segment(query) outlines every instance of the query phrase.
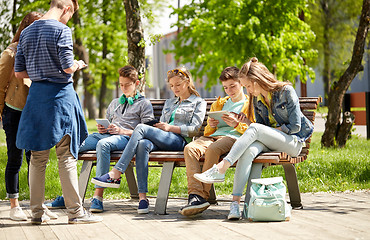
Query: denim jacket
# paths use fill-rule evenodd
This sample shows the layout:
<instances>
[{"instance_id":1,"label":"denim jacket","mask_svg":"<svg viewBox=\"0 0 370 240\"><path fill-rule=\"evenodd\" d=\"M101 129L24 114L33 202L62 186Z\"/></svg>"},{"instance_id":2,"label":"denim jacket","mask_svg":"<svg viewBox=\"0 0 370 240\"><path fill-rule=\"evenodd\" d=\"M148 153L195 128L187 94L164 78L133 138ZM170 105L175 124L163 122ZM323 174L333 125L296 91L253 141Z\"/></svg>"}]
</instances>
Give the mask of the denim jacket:
<instances>
[{"instance_id":1,"label":"denim jacket","mask_svg":"<svg viewBox=\"0 0 370 240\"><path fill-rule=\"evenodd\" d=\"M174 125L179 126L181 130L181 135L184 137L192 137L196 135L200 129L204 120L206 112L206 101L200 97L198 97L195 95L191 95L188 99L184 99L181 103L179 98L175 98L167 99L164 105L161 117L159 121L169 123L171 115L175 109L176 111L174 121Z\"/></svg>"},{"instance_id":2,"label":"denim jacket","mask_svg":"<svg viewBox=\"0 0 370 240\"><path fill-rule=\"evenodd\" d=\"M299 141L303 142L309 138L313 132L313 125L303 114L300 109L299 99L293 87L289 85L287 85L280 90L272 93L271 106L272 113L277 123L281 128L284 133L291 135L296 135ZM265 125L270 126L270 122L268 116L268 109L261 101L257 101L257 97L254 97L253 102L256 120L257 123L260 123Z\"/></svg>"}]
</instances>

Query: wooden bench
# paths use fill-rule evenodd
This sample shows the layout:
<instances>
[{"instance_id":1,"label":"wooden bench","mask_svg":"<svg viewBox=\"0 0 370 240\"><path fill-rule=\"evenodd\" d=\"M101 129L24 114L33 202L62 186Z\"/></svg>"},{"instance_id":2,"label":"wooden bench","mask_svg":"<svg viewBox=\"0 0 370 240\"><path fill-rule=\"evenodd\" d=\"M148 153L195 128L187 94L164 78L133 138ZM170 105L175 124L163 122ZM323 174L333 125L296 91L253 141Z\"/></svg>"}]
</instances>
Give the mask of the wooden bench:
<instances>
[{"instance_id":1,"label":"wooden bench","mask_svg":"<svg viewBox=\"0 0 370 240\"><path fill-rule=\"evenodd\" d=\"M286 179L290 198L290 202L293 208L302 208L301 200L297 177L295 169L295 164L304 161L309 153L310 139L308 139L304 148L299 156L294 158L283 152L274 152L262 153L254 159L249 180L248 181L246 198L245 201L249 201L249 189L251 179L260 178L263 167L274 165L282 165L284 169ZM167 151L155 151L149 154L149 161L157 163L155 166L162 166L162 171L155 206L155 213L160 214L166 214L166 210L173 171L175 167L183 167L185 164L183 152ZM83 164L81 170L79 178L79 190L80 196L84 199L92 168L96 163L96 151L88 151L79 154L79 160L83 160ZM308 119L314 122L315 118L315 111L322 98L314 97L300 97L300 106L303 113ZM134 199L138 199L138 192L137 183L135 178L133 168L135 163L134 158L125 173L130 193L130 197ZM153 99L151 102L153 106L155 116L159 118L161 114L165 99ZM121 155L122 151L115 151L111 153L111 162L117 162ZM211 188L209 203L216 203L216 196L214 187ZM211 105L216 99L206 99L207 103L207 113ZM207 116L203 123L202 129L199 134L201 137L206 123ZM204 161L203 157L200 162Z\"/></svg>"}]
</instances>

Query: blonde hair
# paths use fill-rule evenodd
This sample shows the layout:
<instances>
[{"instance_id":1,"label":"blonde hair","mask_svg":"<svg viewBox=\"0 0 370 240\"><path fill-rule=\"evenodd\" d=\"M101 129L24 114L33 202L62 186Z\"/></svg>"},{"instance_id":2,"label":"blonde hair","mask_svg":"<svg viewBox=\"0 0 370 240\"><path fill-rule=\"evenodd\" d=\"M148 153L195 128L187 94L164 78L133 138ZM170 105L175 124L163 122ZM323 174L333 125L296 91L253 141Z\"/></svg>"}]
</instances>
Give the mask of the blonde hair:
<instances>
[{"instance_id":1,"label":"blonde hair","mask_svg":"<svg viewBox=\"0 0 370 240\"><path fill-rule=\"evenodd\" d=\"M70 6L71 8L71 12L74 13L79 9L78 0L51 0L50 6L52 7L56 7L60 9L62 9L66 6Z\"/></svg>"},{"instance_id":2,"label":"blonde hair","mask_svg":"<svg viewBox=\"0 0 370 240\"><path fill-rule=\"evenodd\" d=\"M291 85L291 83L278 81L275 77L267 68L263 63L259 62L257 58L256 57L252 57L249 61L244 64L239 72L239 76L242 78L246 78L253 83L258 83L264 91L272 92L280 90L283 87L287 85Z\"/></svg>"},{"instance_id":3,"label":"blonde hair","mask_svg":"<svg viewBox=\"0 0 370 240\"><path fill-rule=\"evenodd\" d=\"M190 72L184 67L178 67L180 68L176 68L167 72L167 81L168 83L170 79L176 76L183 80L183 81L187 81L189 85L188 84L188 89L191 95L192 94L193 94L199 97L200 97L200 95L196 89Z\"/></svg>"}]
</instances>

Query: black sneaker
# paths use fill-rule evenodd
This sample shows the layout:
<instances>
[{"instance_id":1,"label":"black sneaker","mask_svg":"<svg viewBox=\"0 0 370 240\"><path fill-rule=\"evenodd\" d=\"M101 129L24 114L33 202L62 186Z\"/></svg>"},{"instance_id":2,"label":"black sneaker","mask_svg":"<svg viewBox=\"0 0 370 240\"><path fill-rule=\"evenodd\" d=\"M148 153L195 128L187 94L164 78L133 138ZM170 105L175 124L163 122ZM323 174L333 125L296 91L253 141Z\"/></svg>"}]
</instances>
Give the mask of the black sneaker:
<instances>
[{"instance_id":1,"label":"black sneaker","mask_svg":"<svg viewBox=\"0 0 370 240\"><path fill-rule=\"evenodd\" d=\"M140 199L138 210L137 209L138 213L139 214L145 214L149 213L149 203L148 199L142 199L141 201Z\"/></svg>"},{"instance_id":2,"label":"black sneaker","mask_svg":"<svg viewBox=\"0 0 370 240\"><path fill-rule=\"evenodd\" d=\"M190 216L195 215L201 213L205 210L210 206L210 203L208 202L202 197L196 194L190 194L188 200L188 204L184 207L179 210L179 214L180 213L185 216Z\"/></svg>"},{"instance_id":3,"label":"black sneaker","mask_svg":"<svg viewBox=\"0 0 370 240\"><path fill-rule=\"evenodd\" d=\"M39 218L31 218L31 224L34 225L41 225L41 224L43 221L41 217Z\"/></svg>"}]
</instances>

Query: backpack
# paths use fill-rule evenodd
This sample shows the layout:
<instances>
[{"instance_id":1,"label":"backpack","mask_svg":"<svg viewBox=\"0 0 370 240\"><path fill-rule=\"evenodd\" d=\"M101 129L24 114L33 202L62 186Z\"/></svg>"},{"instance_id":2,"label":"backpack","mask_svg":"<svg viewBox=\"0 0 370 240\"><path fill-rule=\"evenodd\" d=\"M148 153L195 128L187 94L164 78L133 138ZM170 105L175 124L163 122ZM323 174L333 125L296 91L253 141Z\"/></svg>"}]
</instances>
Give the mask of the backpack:
<instances>
[{"instance_id":1,"label":"backpack","mask_svg":"<svg viewBox=\"0 0 370 240\"><path fill-rule=\"evenodd\" d=\"M251 179L252 183L250 189L250 199L249 204L245 203L246 205L244 209L244 217L247 217L251 221L286 221L290 219L291 211L291 206L287 204L285 198L286 192L286 188L283 182L283 177L276 177L272 178Z\"/></svg>"}]
</instances>

